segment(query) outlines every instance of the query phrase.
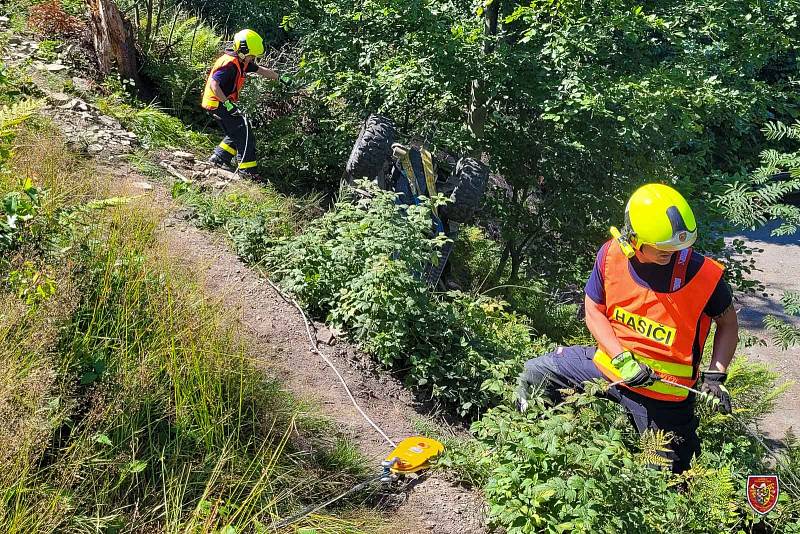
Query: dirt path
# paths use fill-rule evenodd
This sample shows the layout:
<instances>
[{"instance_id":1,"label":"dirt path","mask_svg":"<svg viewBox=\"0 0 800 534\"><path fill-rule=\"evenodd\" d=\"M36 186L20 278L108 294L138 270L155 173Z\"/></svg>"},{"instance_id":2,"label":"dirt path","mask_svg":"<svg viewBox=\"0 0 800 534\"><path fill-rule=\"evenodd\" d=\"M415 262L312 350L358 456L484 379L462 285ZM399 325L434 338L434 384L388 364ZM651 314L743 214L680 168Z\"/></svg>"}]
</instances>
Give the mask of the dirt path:
<instances>
[{"instance_id":1,"label":"dirt path","mask_svg":"<svg viewBox=\"0 0 800 534\"><path fill-rule=\"evenodd\" d=\"M774 411L763 419L761 430L774 439L782 439L787 429L791 427L796 431L800 431L800 346L784 351L774 343L763 324L763 318L767 315L776 315L800 326L800 318L796 317L790 318L785 315L780 301L782 294L789 290L800 291L800 235L777 237L770 236L770 232L775 225L771 225L757 231L738 236L746 241L749 246L763 249L762 253L756 255L757 267L762 271L754 274L766 285L765 294L738 296L737 302L740 324L752 333L766 340L767 345L750 347L744 351L749 358L769 364L771 368L782 375L781 381L793 381L794 383L780 399Z\"/></svg>"}]
</instances>

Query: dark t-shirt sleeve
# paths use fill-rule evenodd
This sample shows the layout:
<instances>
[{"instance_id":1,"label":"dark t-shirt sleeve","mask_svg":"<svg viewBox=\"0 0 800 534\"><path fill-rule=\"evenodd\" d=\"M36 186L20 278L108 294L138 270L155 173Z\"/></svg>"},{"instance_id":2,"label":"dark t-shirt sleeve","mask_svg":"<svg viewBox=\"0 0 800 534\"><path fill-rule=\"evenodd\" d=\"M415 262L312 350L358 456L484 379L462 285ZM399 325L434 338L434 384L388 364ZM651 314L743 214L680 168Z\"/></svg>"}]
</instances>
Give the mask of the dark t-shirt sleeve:
<instances>
[{"instance_id":1,"label":"dark t-shirt sleeve","mask_svg":"<svg viewBox=\"0 0 800 534\"><path fill-rule=\"evenodd\" d=\"M603 275L603 266L608 248L608 242L599 249L593 269L587 282L585 288L585 294L594 302L601 305L605 305L605 297Z\"/></svg>"},{"instance_id":2,"label":"dark t-shirt sleeve","mask_svg":"<svg viewBox=\"0 0 800 534\"><path fill-rule=\"evenodd\" d=\"M258 71L259 67L255 62L251 61L247 66L244 72L251 73Z\"/></svg>"},{"instance_id":3,"label":"dark t-shirt sleeve","mask_svg":"<svg viewBox=\"0 0 800 534\"><path fill-rule=\"evenodd\" d=\"M732 292L730 287L723 277L721 278L706 305L703 312L710 317L715 318L723 314L732 303L733 301Z\"/></svg>"},{"instance_id":4,"label":"dark t-shirt sleeve","mask_svg":"<svg viewBox=\"0 0 800 534\"><path fill-rule=\"evenodd\" d=\"M223 89L232 88L235 82L237 68L233 62L230 62L216 69L212 74L212 78L218 82Z\"/></svg>"}]
</instances>

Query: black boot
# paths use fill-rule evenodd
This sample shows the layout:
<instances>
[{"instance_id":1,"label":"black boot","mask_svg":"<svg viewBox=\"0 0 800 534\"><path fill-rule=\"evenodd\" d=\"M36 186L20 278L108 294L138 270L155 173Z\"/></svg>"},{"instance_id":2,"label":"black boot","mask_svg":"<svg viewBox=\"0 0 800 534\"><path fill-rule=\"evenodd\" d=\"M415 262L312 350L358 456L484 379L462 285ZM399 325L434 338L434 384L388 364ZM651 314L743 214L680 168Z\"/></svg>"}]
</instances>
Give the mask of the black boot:
<instances>
[{"instance_id":1,"label":"black boot","mask_svg":"<svg viewBox=\"0 0 800 534\"><path fill-rule=\"evenodd\" d=\"M208 162L225 170L229 170L229 171L233 170L230 162L226 161L222 158L216 154L213 154L209 157Z\"/></svg>"}]
</instances>

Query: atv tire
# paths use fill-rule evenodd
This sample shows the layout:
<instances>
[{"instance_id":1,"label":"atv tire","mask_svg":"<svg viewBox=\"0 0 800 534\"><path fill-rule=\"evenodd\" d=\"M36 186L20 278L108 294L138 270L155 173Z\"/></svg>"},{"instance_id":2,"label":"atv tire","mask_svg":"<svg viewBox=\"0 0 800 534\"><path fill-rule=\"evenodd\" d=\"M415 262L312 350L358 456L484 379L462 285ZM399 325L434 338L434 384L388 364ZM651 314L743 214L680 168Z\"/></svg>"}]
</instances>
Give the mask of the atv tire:
<instances>
[{"instance_id":1,"label":"atv tire","mask_svg":"<svg viewBox=\"0 0 800 534\"><path fill-rule=\"evenodd\" d=\"M453 187L450 197L451 203L441 207L440 209L448 220L461 223L466 223L472 219L484 196L489 177L488 167L473 158L462 158L458 162L453 176L450 181Z\"/></svg>"},{"instance_id":2,"label":"atv tire","mask_svg":"<svg viewBox=\"0 0 800 534\"><path fill-rule=\"evenodd\" d=\"M384 165L391 156L394 139L394 125L388 118L372 115L367 118L355 143L346 165L345 171L349 184L358 179L364 178L372 180L380 179L384 172Z\"/></svg>"}]
</instances>

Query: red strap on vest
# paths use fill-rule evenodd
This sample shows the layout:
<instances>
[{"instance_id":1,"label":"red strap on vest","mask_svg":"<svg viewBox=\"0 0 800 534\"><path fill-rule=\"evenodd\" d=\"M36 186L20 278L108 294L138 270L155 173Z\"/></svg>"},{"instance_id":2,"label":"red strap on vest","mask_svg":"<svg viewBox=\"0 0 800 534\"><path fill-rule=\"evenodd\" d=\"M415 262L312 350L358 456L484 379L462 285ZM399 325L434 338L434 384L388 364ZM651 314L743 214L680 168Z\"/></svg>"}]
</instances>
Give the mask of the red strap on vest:
<instances>
[{"instance_id":1,"label":"red strap on vest","mask_svg":"<svg viewBox=\"0 0 800 534\"><path fill-rule=\"evenodd\" d=\"M692 255L692 251L691 247L678 252L677 251L678 256L674 266L669 288L669 291L674 292L681 288L686 282L686 277L689 261Z\"/></svg>"}]
</instances>

